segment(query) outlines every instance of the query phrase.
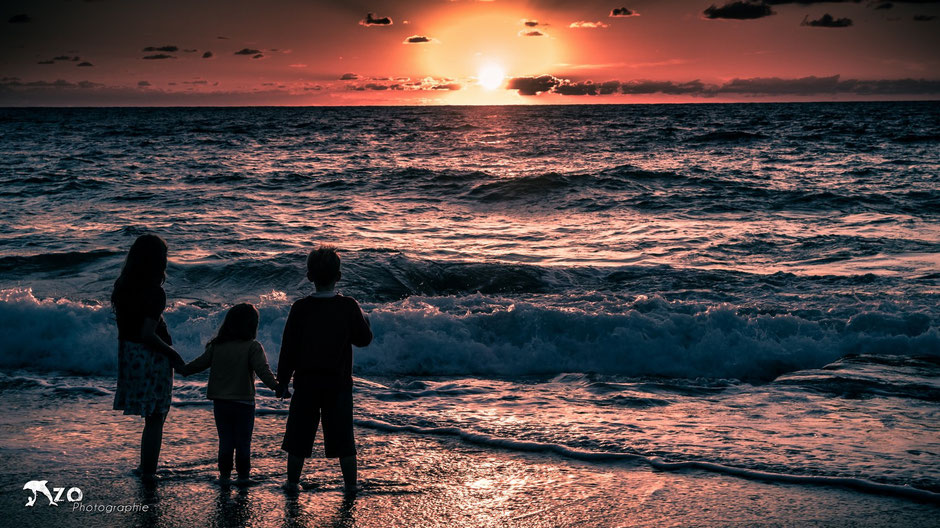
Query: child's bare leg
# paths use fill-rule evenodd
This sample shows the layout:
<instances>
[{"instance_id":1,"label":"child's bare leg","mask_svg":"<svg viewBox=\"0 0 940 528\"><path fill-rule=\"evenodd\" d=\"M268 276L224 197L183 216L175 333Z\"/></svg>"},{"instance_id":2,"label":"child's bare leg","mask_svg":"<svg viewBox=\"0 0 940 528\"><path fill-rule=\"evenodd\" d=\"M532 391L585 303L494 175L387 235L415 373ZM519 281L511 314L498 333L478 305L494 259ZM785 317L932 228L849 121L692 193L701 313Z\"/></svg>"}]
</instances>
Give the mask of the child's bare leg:
<instances>
[{"instance_id":1,"label":"child's bare leg","mask_svg":"<svg viewBox=\"0 0 940 528\"><path fill-rule=\"evenodd\" d=\"M295 486L299 485L300 477L304 463L304 458L289 454L287 467L288 473L288 486Z\"/></svg>"},{"instance_id":2,"label":"child's bare leg","mask_svg":"<svg viewBox=\"0 0 940 528\"><path fill-rule=\"evenodd\" d=\"M141 460L139 468L142 475L146 478L151 478L156 472L162 441L164 423L167 415L163 413L156 412L145 418L145 425L142 432L141 441L141 450L140 454Z\"/></svg>"},{"instance_id":3,"label":"child's bare leg","mask_svg":"<svg viewBox=\"0 0 940 528\"><path fill-rule=\"evenodd\" d=\"M357 458L355 454L350 456L340 458L340 464L345 486L345 491L348 493L354 493L357 489Z\"/></svg>"}]
</instances>

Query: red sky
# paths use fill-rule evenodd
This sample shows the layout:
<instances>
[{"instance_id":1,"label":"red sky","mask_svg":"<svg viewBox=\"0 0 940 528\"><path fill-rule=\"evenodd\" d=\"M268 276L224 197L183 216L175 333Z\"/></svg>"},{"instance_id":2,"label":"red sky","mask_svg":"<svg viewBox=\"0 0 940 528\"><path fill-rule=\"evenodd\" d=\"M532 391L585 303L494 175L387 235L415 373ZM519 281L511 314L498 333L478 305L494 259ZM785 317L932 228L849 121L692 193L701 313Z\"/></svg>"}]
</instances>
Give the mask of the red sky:
<instances>
[{"instance_id":1,"label":"red sky","mask_svg":"<svg viewBox=\"0 0 940 528\"><path fill-rule=\"evenodd\" d=\"M587 0L520 1L418 0L373 2L273 1L37 1L0 3L0 105L278 105L575 103L800 100L940 99L940 0L869 1L767 0L640 0L616 3Z\"/></svg>"}]
</instances>

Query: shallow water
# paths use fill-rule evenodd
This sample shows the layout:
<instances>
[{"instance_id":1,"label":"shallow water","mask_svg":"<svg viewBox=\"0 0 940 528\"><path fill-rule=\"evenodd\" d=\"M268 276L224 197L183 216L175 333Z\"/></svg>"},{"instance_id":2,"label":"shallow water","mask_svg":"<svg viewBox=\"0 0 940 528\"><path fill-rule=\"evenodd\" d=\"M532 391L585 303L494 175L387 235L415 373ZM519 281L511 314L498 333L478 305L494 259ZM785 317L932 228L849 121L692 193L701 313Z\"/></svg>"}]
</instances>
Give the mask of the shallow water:
<instances>
[{"instance_id":1,"label":"shallow water","mask_svg":"<svg viewBox=\"0 0 940 528\"><path fill-rule=\"evenodd\" d=\"M341 477L335 460L318 458L322 443L315 444L315 457L307 461L302 482L306 490L294 497L281 491L286 456L278 448L285 424L283 413L258 415L252 445L254 486L224 488L214 482L216 441L209 407L181 405L171 410L165 432L159 482L149 486L128 475L134 465L141 420L110 411L110 398L85 390L70 390L67 397L51 397L44 389L4 392L4 402L18 412L0 417L0 443L5 449L0 461L0 506L7 522L20 526L293 526L378 527L393 526L464 527L493 526L548 527L601 526L729 526L729 520L744 526L933 526L937 505L888 495L870 494L829 486L770 483L693 470L661 471L631 460L580 461L546 452L530 452L438 435L399 433L368 427L357 427L361 491L354 501L343 500ZM21 490L24 481L46 479L51 487L78 487L84 494L80 509L66 500L56 507L40 502L30 508L22 506L30 492ZM62 378L53 382L64 387L83 380Z\"/></svg>"}]
</instances>

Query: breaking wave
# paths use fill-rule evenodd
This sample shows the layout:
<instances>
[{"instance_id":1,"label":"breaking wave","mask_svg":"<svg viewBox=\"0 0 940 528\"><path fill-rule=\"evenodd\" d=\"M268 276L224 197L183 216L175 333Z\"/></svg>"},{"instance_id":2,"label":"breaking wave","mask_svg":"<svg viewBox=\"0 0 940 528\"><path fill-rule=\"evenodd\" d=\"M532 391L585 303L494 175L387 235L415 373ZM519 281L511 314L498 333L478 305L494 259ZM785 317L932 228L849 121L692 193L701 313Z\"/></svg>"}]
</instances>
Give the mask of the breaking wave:
<instances>
[{"instance_id":1,"label":"breaking wave","mask_svg":"<svg viewBox=\"0 0 940 528\"><path fill-rule=\"evenodd\" d=\"M682 378L730 378L752 381L769 381L784 373L821 367L850 354L938 356L940 338L937 323L921 313L862 312L851 315L847 320L816 319L811 312L757 313L727 304L712 305L641 297L616 309L605 305L606 300L563 306L476 294L467 296L413 297L393 303L366 305L376 337L371 346L355 351L355 369L361 375L467 375L509 377L584 372L633 376L649 375ZM114 372L116 365L116 330L109 308L66 300L39 300L29 290L15 289L0 292L0 329L5 337L0 355L0 367L77 372L90 374ZM188 359L194 358L217 329L224 309L177 303L165 313L177 349ZM262 317L258 335L272 363L276 364L280 335L289 307L285 296L274 295L258 304Z\"/></svg>"}]
</instances>

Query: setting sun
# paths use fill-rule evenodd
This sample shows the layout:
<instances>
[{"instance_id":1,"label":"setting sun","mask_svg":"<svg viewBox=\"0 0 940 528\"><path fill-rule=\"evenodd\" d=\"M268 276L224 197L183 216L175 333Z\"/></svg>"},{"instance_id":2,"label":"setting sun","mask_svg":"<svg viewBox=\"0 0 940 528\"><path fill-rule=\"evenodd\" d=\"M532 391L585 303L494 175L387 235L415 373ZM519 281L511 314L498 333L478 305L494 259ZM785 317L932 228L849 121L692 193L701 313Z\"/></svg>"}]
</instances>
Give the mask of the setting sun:
<instances>
[{"instance_id":1,"label":"setting sun","mask_svg":"<svg viewBox=\"0 0 940 528\"><path fill-rule=\"evenodd\" d=\"M502 67L494 63L489 63L482 66L478 73L478 84L486 90L495 90L503 85L505 77L505 72Z\"/></svg>"}]
</instances>

